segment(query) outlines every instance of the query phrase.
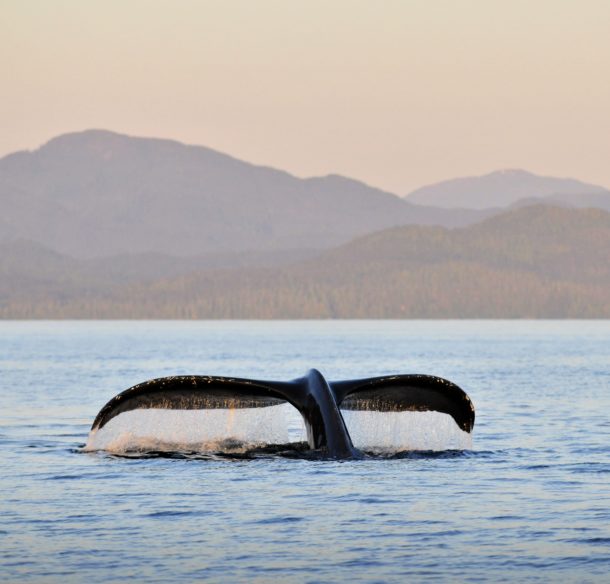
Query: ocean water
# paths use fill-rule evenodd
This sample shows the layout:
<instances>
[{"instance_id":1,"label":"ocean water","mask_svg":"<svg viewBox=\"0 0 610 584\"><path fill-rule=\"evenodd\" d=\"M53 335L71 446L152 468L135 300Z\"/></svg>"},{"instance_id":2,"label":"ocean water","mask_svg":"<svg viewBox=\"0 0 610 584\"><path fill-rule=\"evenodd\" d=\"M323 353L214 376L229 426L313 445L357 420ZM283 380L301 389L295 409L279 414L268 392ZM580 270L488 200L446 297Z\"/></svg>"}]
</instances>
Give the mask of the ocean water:
<instances>
[{"instance_id":1,"label":"ocean water","mask_svg":"<svg viewBox=\"0 0 610 584\"><path fill-rule=\"evenodd\" d=\"M0 322L0 581L65 582L169 581L254 582L440 582L610 582L610 321L346 321L290 322L81 322ZM474 401L477 416L472 442L457 449L443 418L418 419L407 433L396 419L366 420L351 431L359 442L431 444L435 451L349 461L335 461L268 455L251 458L211 456L123 456L116 452L83 452L95 414L113 395L143 380L166 375L204 374L287 380L300 376L315 366L330 380L396 373L426 373L446 377L461 386ZM250 411L231 419L232 425L277 441L299 439L300 426L291 413L258 421ZM188 437L201 419L168 420ZM214 422L219 429L227 428L227 419ZM438 447L445 438L451 451ZM421 437L428 425L435 431Z\"/></svg>"}]
</instances>

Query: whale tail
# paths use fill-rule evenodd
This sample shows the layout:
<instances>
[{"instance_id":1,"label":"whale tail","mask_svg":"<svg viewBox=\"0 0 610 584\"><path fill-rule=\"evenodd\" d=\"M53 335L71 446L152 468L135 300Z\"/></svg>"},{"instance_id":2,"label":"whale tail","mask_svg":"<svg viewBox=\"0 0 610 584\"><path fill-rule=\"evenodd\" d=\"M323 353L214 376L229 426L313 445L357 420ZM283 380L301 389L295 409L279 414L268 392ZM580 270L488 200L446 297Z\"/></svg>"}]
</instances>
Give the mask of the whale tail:
<instances>
[{"instance_id":1,"label":"whale tail","mask_svg":"<svg viewBox=\"0 0 610 584\"><path fill-rule=\"evenodd\" d=\"M424 375L400 375L341 381L327 382L320 372L314 369L304 377L286 382L253 380L237 378L206 376L179 376L154 379L134 386L117 395L102 408L94 420L91 431L99 430L121 413L141 409L201 410L209 409L260 408L289 403L299 411L305 423L310 448L321 451L330 458L352 458L361 455L353 445L340 410L395 411L436 411L450 415L461 430L471 433L474 423L474 408L466 393L456 385L441 378Z\"/></svg>"}]
</instances>

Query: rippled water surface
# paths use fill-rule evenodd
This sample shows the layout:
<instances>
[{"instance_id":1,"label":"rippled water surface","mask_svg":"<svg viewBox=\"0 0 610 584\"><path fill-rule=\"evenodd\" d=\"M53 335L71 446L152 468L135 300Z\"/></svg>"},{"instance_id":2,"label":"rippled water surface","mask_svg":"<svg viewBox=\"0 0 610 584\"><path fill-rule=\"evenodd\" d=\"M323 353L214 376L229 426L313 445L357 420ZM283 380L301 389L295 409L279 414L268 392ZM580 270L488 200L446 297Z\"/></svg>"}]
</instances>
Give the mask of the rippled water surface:
<instances>
[{"instance_id":1,"label":"rippled water surface","mask_svg":"<svg viewBox=\"0 0 610 584\"><path fill-rule=\"evenodd\" d=\"M297 582L540 581L608 582L610 571L610 322L470 321L326 322L0 322L0 581L145 581ZM472 450L413 454L397 459L368 459L344 462L268 456L245 460L221 458L127 458L81 451L96 413L114 394L145 379L174 374L206 374L279 379L296 378L315 366L331 380L397 373L430 373L451 379L469 393L477 412Z\"/></svg>"}]
</instances>

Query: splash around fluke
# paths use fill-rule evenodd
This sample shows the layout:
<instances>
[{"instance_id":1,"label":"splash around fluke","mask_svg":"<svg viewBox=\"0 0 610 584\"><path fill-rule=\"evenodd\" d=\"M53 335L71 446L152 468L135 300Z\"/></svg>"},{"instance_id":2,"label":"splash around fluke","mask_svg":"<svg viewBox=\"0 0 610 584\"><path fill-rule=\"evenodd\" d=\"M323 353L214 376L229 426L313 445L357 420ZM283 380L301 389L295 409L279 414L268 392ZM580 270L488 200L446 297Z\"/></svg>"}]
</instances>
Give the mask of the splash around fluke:
<instances>
[{"instance_id":1,"label":"splash around fluke","mask_svg":"<svg viewBox=\"0 0 610 584\"><path fill-rule=\"evenodd\" d=\"M140 409L200 410L207 409L260 408L289 403L299 411L305 423L309 448L325 457L336 459L360 458L362 454L353 444L340 409L383 412L418 411L433 411L448 414L462 431L471 433L474 425L475 413L471 400L463 390L448 380L428 375L394 375L353 380L327 381L319 371L312 369L303 377L288 382L255 380L212 376L177 376L154 379L134 386L117 395L102 408L94 420L91 431L99 430L115 417L125 412Z\"/></svg>"}]
</instances>

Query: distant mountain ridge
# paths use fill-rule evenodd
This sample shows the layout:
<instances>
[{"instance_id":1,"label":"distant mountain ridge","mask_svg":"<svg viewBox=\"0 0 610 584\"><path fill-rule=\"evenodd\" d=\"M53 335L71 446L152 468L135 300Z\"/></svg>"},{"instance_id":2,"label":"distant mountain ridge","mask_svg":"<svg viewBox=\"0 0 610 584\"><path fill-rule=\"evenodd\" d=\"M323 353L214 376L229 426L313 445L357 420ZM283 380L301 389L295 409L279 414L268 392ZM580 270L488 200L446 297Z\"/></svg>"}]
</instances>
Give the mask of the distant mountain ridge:
<instances>
[{"instance_id":1,"label":"distant mountain ridge","mask_svg":"<svg viewBox=\"0 0 610 584\"><path fill-rule=\"evenodd\" d=\"M572 207L595 207L610 210L610 192L575 180L540 177L524 171L501 171L481 177L458 179L419 189L406 199L352 179L336 175L301 179L280 170L251 164L202 146L189 146L171 140L132 137L103 130L89 130L58 136L35 151L17 152L0 159L0 242L30 241L77 259L112 257L114 263L135 268L134 254L153 270L154 256L160 267L169 265L166 256L192 259L175 265L224 266L273 264L281 256L287 258L304 257L316 250L327 249L375 231L401 225L434 225L453 228L471 225L502 212L507 207L541 203ZM416 201L440 206L412 204Z\"/></svg>"},{"instance_id":2,"label":"distant mountain ridge","mask_svg":"<svg viewBox=\"0 0 610 584\"><path fill-rule=\"evenodd\" d=\"M96 257L128 253L152 252L183 256L224 252L269 251L296 249L326 248L378 229L408 223L463 225L480 219L480 213L468 211L458 213L412 205L396 196L354 180L334 175L316 178L300 179L280 170L250 164L202 146L189 146L169 140L130 137L101 129L58 136L34 152L18 152L0 159L0 241L20 239L35 241L57 251L77 257Z\"/></svg>"},{"instance_id":3,"label":"distant mountain ridge","mask_svg":"<svg viewBox=\"0 0 610 584\"><path fill-rule=\"evenodd\" d=\"M520 199L516 202L510 205L510 207L521 207L542 204L556 206L576 208L595 208L610 211L610 192L591 193L575 195L573 194L563 194L551 195L544 197L533 197L525 199Z\"/></svg>"},{"instance_id":4,"label":"distant mountain ridge","mask_svg":"<svg viewBox=\"0 0 610 584\"><path fill-rule=\"evenodd\" d=\"M430 226L402 226L373 233L314 256L279 265L247 266L219 270L218 265L189 265L187 260L159 276L159 265L136 261L139 271L129 266L117 266L105 259L78 260L50 252L44 258L27 243L0 246L0 318L610 318L610 213L596 209L570 209L542 205L511 209L468 228L452 229Z\"/></svg>"},{"instance_id":5,"label":"distant mountain ridge","mask_svg":"<svg viewBox=\"0 0 610 584\"><path fill-rule=\"evenodd\" d=\"M527 171L514 169L493 172L482 176L457 178L422 187L408 194L405 199L411 203L449 209L487 209L497 207L506 207L522 200L535 199L539 201L549 197L559 197L564 204L579 206L579 198L589 195L598 195L598 200L607 205L610 200L610 191L600 186L585 183L576 179L539 176Z\"/></svg>"}]
</instances>

